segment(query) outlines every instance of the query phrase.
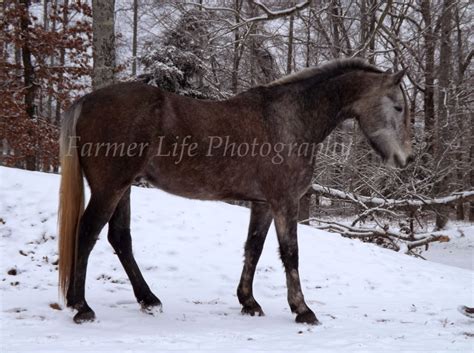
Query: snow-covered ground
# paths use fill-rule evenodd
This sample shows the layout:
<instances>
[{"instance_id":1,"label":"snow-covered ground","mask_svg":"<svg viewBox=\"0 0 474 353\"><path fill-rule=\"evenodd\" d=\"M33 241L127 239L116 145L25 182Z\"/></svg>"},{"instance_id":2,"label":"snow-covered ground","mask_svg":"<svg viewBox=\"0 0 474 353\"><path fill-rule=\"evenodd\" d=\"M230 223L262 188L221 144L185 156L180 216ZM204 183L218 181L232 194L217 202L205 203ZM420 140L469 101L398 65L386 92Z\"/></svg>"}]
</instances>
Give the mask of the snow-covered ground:
<instances>
[{"instance_id":1,"label":"snow-covered ground","mask_svg":"<svg viewBox=\"0 0 474 353\"><path fill-rule=\"evenodd\" d=\"M474 227L472 223L456 221L448 223L447 230L442 232L450 236L450 241L442 243L431 243L427 250L422 249L421 255L429 260L474 271Z\"/></svg>"},{"instance_id":2,"label":"snow-covered ground","mask_svg":"<svg viewBox=\"0 0 474 353\"><path fill-rule=\"evenodd\" d=\"M132 192L132 231L135 255L151 288L164 303L164 312L153 317L140 311L127 278L103 233L91 256L87 282L87 299L99 318L93 323L77 325L72 322L73 313L69 309L58 310L50 305L58 302L56 259L56 219L58 176L0 167L0 235L1 351L12 352L165 351L284 351L288 352L393 351L473 351L474 320L461 316L456 309L459 304L473 305L473 271L421 260L304 226L299 227L300 255L300 269L306 300L323 324L315 327L295 323L286 301L285 277L278 255L274 228L270 232L255 280L255 296L267 315L263 317L242 317L235 293L242 265L242 256L249 214L247 209L222 203L193 201L175 197L157 190L134 188ZM464 227L464 233L473 233L473 227Z\"/></svg>"},{"instance_id":3,"label":"snow-covered ground","mask_svg":"<svg viewBox=\"0 0 474 353\"><path fill-rule=\"evenodd\" d=\"M450 220L445 229L434 231L434 219L431 221L422 221L422 227L417 227L415 231L418 233L426 233L433 232L432 234L449 236L449 242L430 242L428 247L424 246L416 248L416 253L428 260L452 266L468 269L474 272L474 223L467 221ZM327 216L321 217L326 221L331 221L348 226L352 224L357 215L343 217ZM393 230L399 230L399 222L393 220L388 222L383 218L383 224L388 226ZM359 225L365 228L377 227L378 223L368 220ZM321 223L317 221L312 221L312 226L317 227L321 226ZM399 246L403 243L394 240Z\"/></svg>"}]
</instances>

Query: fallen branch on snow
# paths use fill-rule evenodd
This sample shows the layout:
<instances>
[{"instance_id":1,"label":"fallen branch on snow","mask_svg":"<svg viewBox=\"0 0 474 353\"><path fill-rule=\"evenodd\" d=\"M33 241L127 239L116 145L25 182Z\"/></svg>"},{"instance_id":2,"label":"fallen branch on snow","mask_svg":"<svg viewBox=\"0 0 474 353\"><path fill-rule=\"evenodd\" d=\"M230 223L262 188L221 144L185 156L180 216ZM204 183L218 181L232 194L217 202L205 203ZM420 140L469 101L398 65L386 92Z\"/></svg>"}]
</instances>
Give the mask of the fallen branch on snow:
<instances>
[{"instance_id":1,"label":"fallen branch on snow","mask_svg":"<svg viewBox=\"0 0 474 353\"><path fill-rule=\"evenodd\" d=\"M365 209L369 209L369 206L375 206L387 208L414 207L416 208L421 207L441 205L445 205L456 202L461 199L467 201L474 200L474 190L458 192L453 193L450 195L442 197L432 198L419 197L415 199L386 199L378 197L374 197L362 196L347 192L327 187L317 184L312 184L312 189L318 193L328 197L332 197L348 201L359 204Z\"/></svg>"},{"instance_id":2,"label":"fallen branch on snow","mask_svg":"<svg viewBox=\"0 0 474 353\"><path fill-rule=\"evenodd\" d=\"M360 239L364 241L368 241L383 245L396 251L402 251L408 254L420 256L412 252L412 250L418 247L425 246L433 242L447 242L450 240L448 236L436 232L430 233L408 234L389 229L389 226L372 228L364 227L355 227L350 225L346 225L338 222L324 220L316 218L311 218L308 220L320 223L319 227L314 225L315 228L341 234L344 237Z\"/></svg>"}]
</instances>

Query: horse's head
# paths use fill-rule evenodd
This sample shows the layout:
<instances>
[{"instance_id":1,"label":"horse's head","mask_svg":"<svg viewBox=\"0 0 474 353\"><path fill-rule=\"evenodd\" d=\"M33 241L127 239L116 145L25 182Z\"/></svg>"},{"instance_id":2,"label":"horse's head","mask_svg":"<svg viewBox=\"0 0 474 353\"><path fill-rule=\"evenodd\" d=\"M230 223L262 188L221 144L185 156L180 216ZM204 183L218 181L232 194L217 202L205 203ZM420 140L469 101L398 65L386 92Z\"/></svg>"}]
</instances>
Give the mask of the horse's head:
<instances>
[{"instance_id":1,"label":"horse's head","mask_svg":"<svg viewBox=\"0 0 474 353\"><path fill-rule=\"evenodd\" d=\"M353 112L358 120L362 130L374 150L381 156L385 163L391 166L404 167L412 160L411 151L411 128L410 115L408 110L406 97L401 85L401 81L406 71L401 71L394 74L386 73L374 75L370 80L372 87L356 101L352 107Z\"/></svg>"}]
</instances>

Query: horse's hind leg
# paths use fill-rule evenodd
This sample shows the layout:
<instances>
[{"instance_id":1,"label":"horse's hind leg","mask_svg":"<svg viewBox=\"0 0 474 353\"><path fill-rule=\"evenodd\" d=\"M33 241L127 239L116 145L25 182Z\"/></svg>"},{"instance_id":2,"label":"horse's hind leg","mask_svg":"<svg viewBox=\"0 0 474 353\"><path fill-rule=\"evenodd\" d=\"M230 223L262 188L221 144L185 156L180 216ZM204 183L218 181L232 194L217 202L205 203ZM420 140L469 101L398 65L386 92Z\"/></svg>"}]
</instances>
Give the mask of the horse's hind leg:
<instances>
[{"instance_id":1,"label":"horse's hind leg","mask_svg":"<svg viewBox=\"0 0 474 353\"><path fill-rule=\"evenodd\" d=\"M108 240L114 249L128 276L132 284L133 290L139 304L146 310L155 307L161 308L161 302L151 291L142 275L133 255L130 227L130 188L128 188L123 195L114 212L112 217L109 222Z\"/></svg>"},{"instance_id":2,"label":"horse's hind leg","mask_svg":"<svg viewBox=\"0 0 474 353\"><path fill-rule=\"evenodd\" d=\"M92 309L90 308L85 299L85 285L87 266L89 256L98 238L100 232L104 226L110 219L124 190L119 190L107 193L101 192L92 192L91 198L80 221L79 231L77 243L77 252L73 280L69 287L67 295L67 304L78 311L73 320L77 323L94 320L95 315Z\"/></svg>"},{"instance_id":3,"label":"horse's hind leg","mask_svg":"<svg viewBox=\"0 0 474 353\"><path fill-rule=\"evenodd\" d=\"M263 311L260 306L254 298L253 293L253 281L256 268L259 259L263 248L267 233L272 221L272 215L268 203L261 203L253 202L251 208L251 215L248 233L248 237L245 246L245 256L244 265L239 285L237 290L237 294L239 301L242 305L242 313L253 316L257 314L260 316L264 315Z\"/></svg>"}]
</instances>

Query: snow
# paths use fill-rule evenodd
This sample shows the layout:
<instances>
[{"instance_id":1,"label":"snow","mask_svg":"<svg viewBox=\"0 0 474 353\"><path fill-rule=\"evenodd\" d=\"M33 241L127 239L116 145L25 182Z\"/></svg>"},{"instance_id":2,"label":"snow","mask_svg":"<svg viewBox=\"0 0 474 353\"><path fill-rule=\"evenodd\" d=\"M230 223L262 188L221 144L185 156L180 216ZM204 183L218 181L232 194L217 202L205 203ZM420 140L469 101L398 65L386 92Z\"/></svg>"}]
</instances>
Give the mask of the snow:
<instances>
[{"instance_id":1,"label":"snow","mask_svg":"<svg viewBox=\"0 0 474 353\"><path fill-rule=\"evenodd\" d=\"M133 188L132 193L132 233L136 258L152 290L163 301L163 313L148 315L140 311L128 280L103 231L90 259L86 295L97 316L97 322L77 325L72 320L73 312L68 309L56 310L49 306L58 302L56 259L56 220L58 176L0 167L0 235L1 351L12 352L167 351L192 351L241 352L249 351L324 352L358 351L371 352L394 351L473 351L473 321L457 312L458 305L473 306L473 274L470 270L422 260L305 226L299 226L300 256L300 272L306 300L323 323L319 327L296 324L286 301L285 276L278 256L275 232L272 226L255 278L255 295L266 314L263 318L242 316L235 293L242 265L242 257L249 213L247 209L222 203L185 200L153 189Z\"/></svg>"},{"instance_id":2,"label":"snow","mask_svg":"<svg viewBox=\"0 0 474 353\"><path fill-rule=\"evenodd\" d=\"M448 229L442 231L450 237L450 241L441 243L431 243L428 249L421 252L422 256L431 261L437 262L471 270L474 271L474 227L472 223L458 221L448 223Z\"/></svg>"}]
</instances>

